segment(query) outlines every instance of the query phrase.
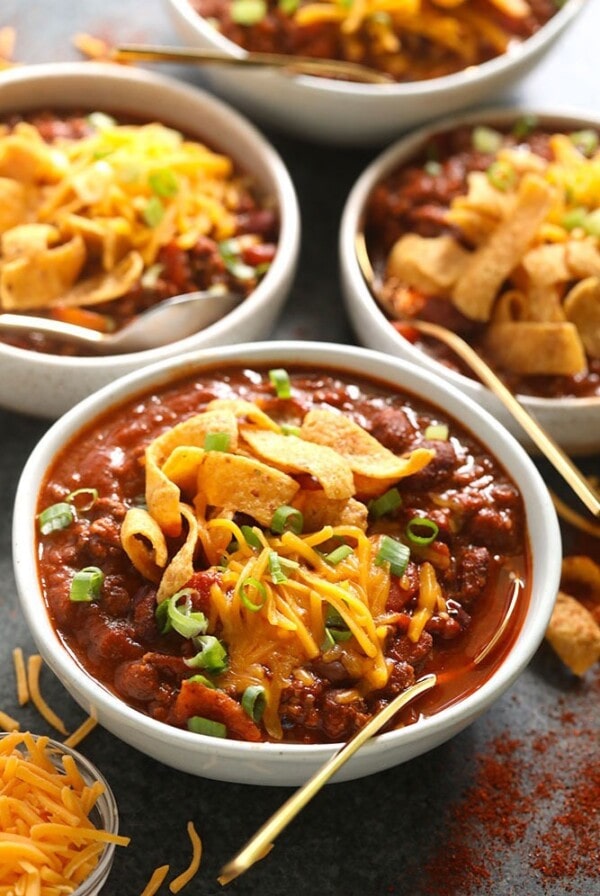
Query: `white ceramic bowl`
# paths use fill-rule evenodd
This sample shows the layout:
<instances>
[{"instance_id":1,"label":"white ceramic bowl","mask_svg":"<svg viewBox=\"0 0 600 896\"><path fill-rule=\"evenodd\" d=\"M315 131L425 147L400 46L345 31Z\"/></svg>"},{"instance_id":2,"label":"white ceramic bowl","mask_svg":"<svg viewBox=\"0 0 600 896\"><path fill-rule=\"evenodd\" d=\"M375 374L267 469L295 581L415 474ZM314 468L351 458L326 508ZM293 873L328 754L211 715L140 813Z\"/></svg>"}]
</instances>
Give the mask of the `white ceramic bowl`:
<instances>
[{"instance_id":1,"label":"white ceramic bowl","mask_svg":"<svg viewBox=\"0 0 600 896\"><path fill-rule=\"evenodd\" d=\"M63 110L71 108L135 115L150 121L159 120L194 136L233 158L241 170L250 174L260 189L273 198L279 211L280 225L278 248L274 261L254 292L236 308L216 323L184 339L155 349L110 356L67 357L33 352L0 343L0 406L42 417L55 418L92 391L121 375L147 364L199 348L264 338L269 335L289 291L297 263L300 241L300 217L295 190L282 159L260 133L236 112L201 90L160 75L131 67L86 62L27 66L3 72L0 96L0 117L10 111L21 112L37 109Z\"/></svg>"},{"instance_id":2,"label":"white ceramic bowl","mask_svg":"<svg viewBox=\"0 0 600 896\"><path fill-rule=\"evenodd\" d=\"M533 36L503 55L480 65L445 77L413 83L385 85L370 85L304 76L291 78L275 71L259 70L242 71L224 66L206 70L206 76L216 92L230 100L258 121L302 137L342 145L381 145L416 125L490 99L522 78L542 58L583 7L584 0L569 0L553 18ZM233 56L241 56L245 52L196 13L187 0L166 0L174 26L185 44L201 48L215 50Z\"/></svg>"},{"instance_id":3,"label":"white ceramic bowl","mask_svg":"<svg viewBox=\"0 0 600 896\"><path fill-rule=\"evenodd\" d=\"M339 239L339 253L342 287L347 309L358 340L361 344L419 364L431 374L442 377L491 413L529 449L534 448L528 437L498 398L480 383L446 367L399 335L374 299L362 275L355 249L355 236L362 222L365 205L375 185L410 158L434 135L459 126L483 123L500 127L528 115L535 116L540 123L576 131L586 126L600 128L600 116L560 111L553 113L535 109L495 108L443 119L400 140L383 152L365 169L350 192L342 214ZM594 454L600 446L600 398L571 398L549 399L522 395L521 401L565 450L574 455Z\"/></svg>"},{"instance_id":4,"label":"white ceramic bowl","mask_svg":"<svg viewBox=\"0 0 600 896\"><path fill-rule=\"evenodd\" d=\"M133 396L214 365L281 366L293 361L319 369L334 368L386 382L443 408L472 432L497 456L523 495L532 557L530 601L524 622L503 662L480 687L455 704L411 726L380 735L368 742L338 773L337 780L357 778L402 763L433 748L458 733L485 711L515 680L528 663L543 639L559 583L561 550L558 522L546 488L529 456L498 422L459 392L416 366L367 349L330 344L280 341L207 350L159 364L123 378L84 400L54 424L33 451L20 478L14 511L13 548L14 568L23 612L41 654L69 692L87 712L93 711L101 724L130 745L168 765L190 773L219 780L268 785L289 785L302 783L333 753L332 745L300 745L244 742L211 738L167 726L130 708L85 673L60 641L48 617L37 576L35 518L38 493L52 459L76 433L103 412Z\"/></svg>"}]
</instances>

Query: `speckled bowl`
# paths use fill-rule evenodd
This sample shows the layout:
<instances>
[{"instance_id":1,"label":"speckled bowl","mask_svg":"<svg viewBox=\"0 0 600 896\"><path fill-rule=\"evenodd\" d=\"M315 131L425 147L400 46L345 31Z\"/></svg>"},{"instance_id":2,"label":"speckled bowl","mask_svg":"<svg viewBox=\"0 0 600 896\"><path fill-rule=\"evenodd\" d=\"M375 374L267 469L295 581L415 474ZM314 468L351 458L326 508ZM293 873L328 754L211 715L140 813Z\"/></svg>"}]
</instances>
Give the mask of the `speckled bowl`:
<instances>
[{"instance_id":1,"label":"speckled bowl","mask_svg":"<svg viewBox=\"0 0 600 896\"><path fill-rule=\"evenodd\" d=\"M456 389L416 365L362 348L323 343L275 341L208 349L183 358L171 359L123 378L87 398L54 424L36 446L21 475L14 510L13 547L14 568L22 609L38 649L70 694L108 730L140 751L168 765L196 775L219 780L266 785L292 785L302 783L330 757L336 746L244 742L201 735L166 725L131 708L86 673L59 638L49 618L38 578L35 529L38 494L54 456L83 428L104 412L136 395L219 365L238 364L250 368L256 365L278 367L293 362L311 367L335 369L395 385L402 391L440 407L471 431L500 461L521 492L526 513L531 555L531 593L524 620L503 660L477 689L431 716L403 728L378 735L362 747L336 775L338 781L365 776L409 760L443 743L466 727L497 700L524 669L543 639L559 585L561 554L560 536L555 512L540 474L518 442L490 415Z\"/></svg>"},{"instance_id":2,"label":"speckled bowl","mask_svg":"<svg viewBox=\"0 0 600 896\"><path fill-rule=\"evenodd\" d=\"M33 352L0 343L0 405L15 411L53 419L91 392L121 375L138 369L144 365L200 348L265 338L269 335L290 288L298 258L300 238L300 217L295 190L283 161L262 135L240 115L206 93L170 78L132 67L83 62L24 66L3 72L0 96L0 117L10 111L26 111L36 109L94 109L162 121L186 132L191 130L212 147L227 154L236 161L240 169L250 174L264 193L273 197L279 212L280 230L277 254L269 269L254 291L237 307L214 324L184 339L155 349L111 356L66 357Z\"/></svg>"},{"instance_id":3,"label":"speckled bowl","mask_svg":"<svg viewBox=\"0 0 600 896\"><path fill-rule=\"evenodd\" d=\"M363 277L356 252L356 234L362 223L365 206L374 187L389 174L416 154L432 135L464 125L486 123L493 127L507 125L527 115L533 115L540 123L573 130L589 127L600 128L600 116L566 111L551 112L535 109L511 107L504 109L489 109L443 119L396 142L372 161L357 180L348 197L342 215L339 238L339 257L343 294L353 328L360 343L420 365L433 376L440 376L491 413L529 449L534 449L531 441L500 400L478 381L448 368L401 336L394 328L374 298ZM552 437L571 455L594 454L600 446L600 398L569 398L551 399L522 395L521 400L525 408L534 415Z\"/></svg>"},{"instance_id":4,"label":"speckled bowl","mask_svg":"<svg viewBox=\"0 0 600 896\"><path fill-rule=\"evenodd\" d=\"M435 118L488 100L512 86L540 61L572 22L583 7L585 0L568 0L548 23L529 39L510 48L508 52L487 62L444 77L418 82L384 85L362 84L308 76L289 77L276 71L262 70L241 70L221 65L205 71L212 88L256 120L300 137L341 145L380 145L395 138L410 128ZM197 14L187 0L165 0L175 27L185 44L238 57L245 53L241 48L216 30L208 21Z\"/></svg>"}]
</instances>

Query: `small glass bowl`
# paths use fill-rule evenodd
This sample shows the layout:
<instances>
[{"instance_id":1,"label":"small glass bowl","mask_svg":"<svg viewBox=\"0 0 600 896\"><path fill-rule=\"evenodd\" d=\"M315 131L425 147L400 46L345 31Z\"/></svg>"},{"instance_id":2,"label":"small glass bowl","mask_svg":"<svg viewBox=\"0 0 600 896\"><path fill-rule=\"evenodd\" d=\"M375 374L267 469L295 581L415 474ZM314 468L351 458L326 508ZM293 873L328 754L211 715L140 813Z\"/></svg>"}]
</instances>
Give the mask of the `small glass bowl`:
<instances>
[{"instance_id":1,"label":"small glass bowl","mask_svg":"<svg viewBox=\"0 0 600 896\"><path fill-rule=\"evenodd\" d=\"M67 755L72 757L86 785L91 786L97 781L103 785L104 791L97 800L89 816L90 820L96 828L104 830L112 834L118 834L119 820L117 804L113 793L107 781L98 768L76 750L50 738L47 742L46 754L57 770L63 771L62 756ZM72 892L71 896L98 896L107 880L112 867L115 849L115 843L107 843L101 853L97 864L90 875ZM23 745L18 746L26 756L26 751ZM31 735L35 742L40 738L36 735ZM0 734L0 739L4 739L9 734Z\"/></svg>"}]
</instances>

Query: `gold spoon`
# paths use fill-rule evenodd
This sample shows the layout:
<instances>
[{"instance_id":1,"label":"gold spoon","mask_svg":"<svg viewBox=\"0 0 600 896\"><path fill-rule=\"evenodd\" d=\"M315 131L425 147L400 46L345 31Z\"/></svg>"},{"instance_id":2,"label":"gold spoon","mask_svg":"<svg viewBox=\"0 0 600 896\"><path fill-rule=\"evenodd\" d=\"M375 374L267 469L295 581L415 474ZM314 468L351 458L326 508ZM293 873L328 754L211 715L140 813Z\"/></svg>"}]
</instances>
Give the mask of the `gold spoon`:
<instances>
[{"instance_id":1,"label":"gold spoon","mask_svg":"<svg viewBox=\"0 0 600 896\"><path fill-rule=\"evenodd\" d=\"M237 67L272 67L291 75L305 75L346 80L369 84L389 84L394 82L391 76L360 64L339 60L274 53L245 52L243 56L232 56L214 51L166 46L127 44L118 46L111 51L111 59L118 63L137 62L165 62L200 65L221 65Z\"/></svg>"},{"instance_id":2,"label":"gold spoon","mask_svg":"<svg viewBox=\"0 0 600 896\"><path fill-rule=\"evenodd\" d=\"M255 863L266 856L273 847L275 839L330 778L353 754L402 708L422 693L432 688L436 682L436 675L430 674L420 679L397 696L393 700L377 713L345 744L301 787L282 805L245 845L237 855L222 868L218 879L219 883L224 886L242 874Z\"/></svg>"},{"instance_id":3,"label":"gold spoon","mask_svg":"<svg viewBox=\"0 0 600 896\"><path fill-rule=\"evenodd\" d=\"M544 429L534 416L528 412L483 359L460 336L443 326L418 319L409 318L409 323L422 333L437 339L449 346L478 376L485 385L498 397L541 452L550 462L593 515L600 518L600 498L580 470L576 467L558 444ZM355 247L357 258L363 277L376 300L383 306L376 285L376 280L367 250L364 233L358 232L356 236Z\"/></svg>"}]
</instances>

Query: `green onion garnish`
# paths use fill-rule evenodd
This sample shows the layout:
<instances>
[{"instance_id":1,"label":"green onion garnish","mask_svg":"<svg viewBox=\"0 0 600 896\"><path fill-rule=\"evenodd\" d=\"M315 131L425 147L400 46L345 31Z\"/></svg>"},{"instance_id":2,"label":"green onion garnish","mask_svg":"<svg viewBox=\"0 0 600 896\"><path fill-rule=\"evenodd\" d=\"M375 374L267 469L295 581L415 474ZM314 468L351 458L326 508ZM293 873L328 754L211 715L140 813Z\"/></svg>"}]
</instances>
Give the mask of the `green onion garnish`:
<instances>
[{"instance_id":1,"label":"green onion garnish","mask_svg":"<svg viewBox=\"0 0 600 896\"><path fill-rule=\"evenodd\" d=\"M163 219L165 210L163 204L158 196L152 196L143 208L142 215L145 223L151 228L158 226Z\"/></svg>"},{"instance_id":2,"label":"green onion garnish","mask_svg":"<svg viewBox=\"0 0 600 896\"><path fill-rule=\"evenodd\" d=\"M569 135L572 142L583 155L589 158L593 156L598 148L599 142L598 134L595 130L589 129L584 129L579 131L573 132Z\"/></svg>"},{"instance_id":3,"label":"green onion garnish","mask_svg":"<svg viewBox=\"0 0 600 896\"><path fill-rule=\"evenodd\" d=\"M69 526L75 518L72 505L66 502L58 502L42 511L38 516L41 535L46 535L53 531L63 529Z\"/></svg>"},{"instance_id":4,"label":"green onion garnish","mask_svg":"<svg viewBox=\"0 0 600 896\"><path fill-rule=\"evenodd\" d=\"M69 597L72 602L90 602L99 596L104 579L104 573L97 567L90 566L76 572L71 582Z\"/></svg>"},{"instance_id":5,"label":"green onion garnish","mask_svg":"<svg viewBox=\"0 0 600 896\"><path fill-rule=\"evenodd\" d=\"M402 503L402 499L398 489L395 487L390 489L378 498L369 502L368 508L371 516L377 519L396 510Z\"/></svg>"},{"instance_id":6,"label":"green onion garnish","mask_svg":"<svg viewBox=\"0 0 600 896\"><path fill-rule=\"evenodd\" d=\"M187 726L189 730L195 733L213 737L218 737L223 738L227 737L227 727L222 723L199 716L193 716L187 719Z\"/></svg>"},{"instance_id":7,"label":"green onion garnish","mask_svg":"<svg viewBox=\"0 0 600 896\"><path fill-rule=\"evenodd\" d=\"M276 368L269 371L269 380L275 389L277 397L281 399L287 399L291 397L291 385L288 373L284 368Z\"/></svg>"},{"instance_id":8,"label":"green onion garnish","mask_svg":"<svg viewBox=\"0 0 600 896\"><path fill-rule=\"evenodd\" d=\"M240 598L244 606L252 612L257 612L261 610L267 599L267 592L264 584L254 577L250 576L243 580L240 585L239 592ZM255 603L250 598L249 592L254 592L258 595L259 601Z\"/></svg>"},{"instance_id":9,"label":"green onion garnish","mask_svg":"<svg viewBox=\"0 0 600 896\"><path fill-rule=\"evenodd\" d=\"M257 533L254 528L248 525L242 525L240 528L246 542L250 547L257 549L261 549L263 545Z\"/></svg>"},{"instance_id":10,"label":"green onion garnish","mask_svg":"<svg viewBox=\"0 0 600 896\"><path fill-rule=\"evenodd\" d=\"M102 112L92 112L87 117L87 122L94 130L101 131L110 130L116 126L116 122L114 118Z\"/></svg>"},{"instance_id":11,"label":"green onion garnish","mask_svg":"<svg viewBox=\"0 0 600 896\"><path fill-rule=\"evenodd\" d=\"M66 497L66 501L75 505L77 509L83 512L90 510L98 499L99 494L97 488L80 488L69 493ZM88 500L81 500L85 498Z\"/></svg>"},{"instance_id":12,"label":"green onion garnish","mask_svg":"<svg viewBox=\"0 0 600 896\"><path fill-rule=\"evenodd\" d=\"M288 530L297 535L301 534L303 529L304 521L302 513L297 509L288 505L281 505L275 512L272 519L270 529L279 535Z\"/></svg>"},{"instance_id":13,"label":"green onion garnish","mask_svg":"<svg viewBox=\"0 0 600 896\"><path fill-rule=\"evenodd\" d=\"M561 220L561 224L565 229L570 231L577 228L583 228L589 211L584 207L576 207L565 213Z\"/></svg>"},{"instance_id":14,"label":"green onion garnish","mask_svg":"<svg viewBox=\"0 0 600 896\"><path fill-rule=\"evenodd\" d=\"M260 685L251 685L246 688L242 696L241 703L242 707L250 718L255 722L259 722L263 714L266 707L266 693L264 688Z\"/></svg>"},{"instance_id":15,"label":"green onion garnish","mask_svg":"<svg viewBox=\"0 0 600 896\"><path fill-rule=\"evenodd\" d=\"M265 0L232 0L230 11L232 21L239 25L250 26L260 23L265 17L267 13L267 6Z\"/></svg>"},{"instance_id":16,"label":"green onion garnish","mask_svg":"<svg viewBox=\"0 0 600 896\"><path fill-rule=\"evenodd\" d=\"M324 559L331 565L335 566L354 552L351 546L346 544L340 545L329 553L325 555Z\"/></svg>"},{"instance_id":17,"label":"green onion garnish","mask_svg":"<svg viewBox=\"0 0 600 896\"><path fill-rule=\"evenodd\" d=\"M410 551L408 547L390 536L384 535L381 541L379 549L375 559L375 564L379 566L389 564L390 572L397 576L402 576L406 569L410 555Z\"/></svg>"},{"instance_id":18,"label":"green onion garnish","mask_svg":"<svg viewBox=\"0 0 600 896\"><path fill-rule=\"evenodd\" d=\"M287 575L283 572L279 556L275 551L270 551L268 555L268 562L270 574L272 579L275 584L280 584L286 582L288 579Z\"/></svg>"},{"instance_id":19,"label":"green onion garnish","mask_svg":"<svg viewBox=\"0 0 600 896\"><path fill-rule=\"evenodd\" d=\"M286 15L291 15L297 10L299 6L300 0L279 0L277 5L279 10Z\"/></svg>"},{"instance_id":20,"label":"green onion garnish","mask_svg":"<svg viewBox=\"0 0 600 896\"><path fill-rule=\"evenodd\" d=\"M233 276L240 280L249 280L254 279L257 275L256 269L247 264L241 259L240 255L242 247L238 239L232 238L218 243L219 252L228 271Z\"/></svg>"},{"instance_id":21,"label":"green onion garnish","mask_svg":"<svg viewBox=\"0 0 600 896\"><path fill-rule=\"evenodd\" d=\"M532 115L525 115L516 121L512 129L512 133L518 140L529 136L538 124L538 120L536 116Z\"/></svg>"},{"instance_id":22,"label":"green onion garnish","mask_svg":"<svg viewBox=\"0 0 600 896\"><path fill-rule=\"evenodd\" d=\"M426 162L424 166L424 169L427 174L433 177L439 176L443 170L441 164L437 161L432 159Z\"/></svg>"},{"instance_id":23,"label":"green onion garnish","mask_svg":"<svg viewBox=\"0 0 600 896\"><path fill-rule=\"evenodd\" d=\"M320 646L321 652L324 653L334 647L336 643L331 632L330 628L325 628L323 641Z\"/></svg>"},{"instance_id":24,"label":"green onion garnish","mask_svg":"<svg viewBox=\"0 0 600 896\"><path fill-rule=\"evenodd\" d=\"M427 426L424 432L425 439L436 441L447 441L449 436L449 427L445 424L432 424Z\"/></svg>"},{"instance_id":25,"label":"green onion garnish","mask_svg":"<svg viewBox=\"0 0 600 896\"><path fill-rule=\"evenodd\" d=\"M422 546L427 545L433 542L439 533L439 527L434 521L426 517L415 517L409 521L406 527L406 534L407 538L411 543Z\"/></svg>"},{"instance_id":26,"label":"green onion garnish","mask_svg":"<svg viewBox=\"0 0 600 896\"><path fill-rule=\"evenodd\" d=\"M584 231L589 235L597 237L600 237L600 208L586 215L582 224Z\"/></svg>"},{"instance_id":27,"label":"green onion garnish","mask_svg":"<svg viewBox=\"0 0 600 896\"><path fill-rule=\"evenodd\" d=\"M479 152L489 154L496 153L501 147L503 140L502 134L496 130L486 126L478 126L473 129L472 136L472 144L474 149Z\"/></svg>"},{"instance_id":28,"label":"green onion garnish","mask_svg":"<svg viewBox=\"0 0 600 896\"><path fill-rule=\"evenodd\" d=\"M192 610L191 589L182 589L167 600L162 602L167 604L165 627L163 633L172 629L185 638L193 638L206 632L208 621L204 613ZM179 605L183 599L183 606Z\"/></svg>"},{"instance_id":29,"label":"green onion garnish","mask_svg":"<svg viewBox=\"0 0 600 896\"><path fill-rule=\"evenodd\" d=\"M194 638L194 642L200 649L196 655L190 658L185 658L184 661L187 666L193 668L203 668L209 671L217 673L224 671L227 667L227 653L223 645L215 636L209 635L201 635L198 637Z\"/></svg>"},{"instance_id":30,"label":"green onion garnish","mask_svg":"<svg viewBox=\"0 0 600 896\"><path fill-rule=\"evenodd\" d=\"M282 434L288 436L292 435L296 436L300 436L301 432L300 427L294 425L286 424L281 424L281 428Z\"/></svg>"},{"instance_id":31,"label":"green onion garnish","mask_svg":"<svg viewBox=\"0 0 600 896\"><path fill-rule=\"evenodd\" d=\"M207 451L212 451L227 452L230 444L230 435L225 432L210 432L205 435L204 444L204 449Z\"/></svg>"},{"instance_id":32,"label":"green onion garnish","mask_svg":"<svg viewBox=\"0 0 600 896\"><path fill-rule=\"evenodd\" d=\"M150 173L148 180L149 185L153 193L157 196L167 198L174 196L178 191L179 187L177 178L173 171L169 168L162 168Z\"/></svg>"},{"instance_id":33,"label":"green onion garnish","mask_svg":"<svg viewBox=\"0 0 600 896\"><path fill-rule=\"evenodd\" d=\"M196 674L186 679L189 682L202 684L202 685L211 689L216 689L216 685L209 679L205 676L200 674Z\"/></svg>"},{"instance_id":34,"label":"green onion garnish","mask_svg":"<svg viewBox=\"0 0 600 896\"><path fill-rule=\"evenodd\" d=\"M517 174L514 168L507 161L499 160L492 163L486 172L489 181L493 187L502 192L506 192L516 185L517 178Z\"/></svg>"}]
</instances>

